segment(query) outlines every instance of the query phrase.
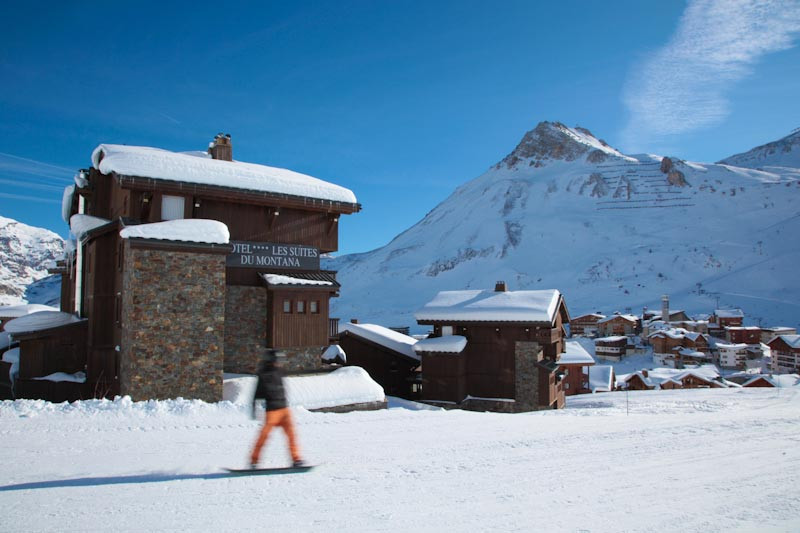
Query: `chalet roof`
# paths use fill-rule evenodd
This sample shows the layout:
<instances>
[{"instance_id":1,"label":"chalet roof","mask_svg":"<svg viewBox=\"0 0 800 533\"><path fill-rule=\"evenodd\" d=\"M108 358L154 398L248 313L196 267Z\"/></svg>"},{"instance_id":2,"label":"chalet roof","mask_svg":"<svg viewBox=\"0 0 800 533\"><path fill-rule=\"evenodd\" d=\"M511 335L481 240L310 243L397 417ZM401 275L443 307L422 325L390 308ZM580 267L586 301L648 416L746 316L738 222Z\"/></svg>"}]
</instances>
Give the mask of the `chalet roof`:
<instances>
[{"instance_id":1,"label":"chalet roof","mask_svg":"<svg viewBox=\"0 0 800 533\"><path fill-rule=\"evenodd\" d=\"M224 161L187 153L180 153L156 148L108 144L101 144L92 153L92 164L102 173L141 177L170 181L289 195L353 204L357 203L356 197L349 189L306 175L285 169L235 161Z\"/></svg>"},{"instance_id":2,"label":"chalet roof","mask_svg":"<svg viewBox=\"0 0 800 533\"><path fill-rule=\"evenodd\" d=\"M618 384L629 382L634 376L638 376L648 387L659 387L666 382L680 383L689 376L692 376L707 383L722 386L727 386L727 384L716 380L720 377L719 371L714 364L705 364L700 366L686 370L667 368L659 368L648 370L646 377L642 371L618 376L617 381Z\"/></svg>"},{"instance_id":3,"label":"chalet roof","mask_svg":"<svg viewBox=\"0 0 800 533\"><path fill-rule=\"evenodd\" d=\"M120 235L123 239L134 238L217 244L229 244L229 232L227 226L223 223L215 220L197 219L179 219L167 221L127 226L120 230ZM81 215L73 215L74 218Z\"/></svg>"},{"instance_id":4,"label":"chalet roof","mask_svg":"<svg viewBox=\"0 0 800 533\"><path fill-rule=\"evenodd\" d=\"M16 318L41 311L55 311L59 310L53 307L39 304L20 304L22 305L4 306L0 306L0 317L11 318Z\"/></svg>"},{"instance_id":5,"label":"chalet roof","mask_svg":"<svg viewBox=\"0 0 800 533\"><path fill-rule=\"evenodd\" d=\"M302 287L311 288L315 287L326 288L334 288L338 289L341 285L337 282L334 273L320 271L322 272L292 272L291 274L261 273L259 274L267 285L271 287Z\"/></svg>"},{"instance_id":6,"label":"chalet roof","mask_svg":"<svg viewBox=\"0 0 800 533\"><path fill-rule=\"evenodd\" d=\"M598 323L603 324L601 323L606 323L612 321L616 319L623 319L627 321L635 323L638 321L638 317L634 315L626 314L616 314L618 315L613 315L600 320Z\"/></svg>"},{"instance_id":7,"label":"chalet roof","mask_svg":"<svg viewBox=\"0 0 800 533\"><path fill-rule=\"evenodd\" d=\"M84 320L77 317L71 314L59 311L40 311L11 320L4 325L5 330L13 335L18 334L36 332L80 322Z\"/></svg>"},{"instance_id":8,"label":"chalet roof","mask_svg":"<svg viewBox=\"0 0 800 533\"><path fill-rule=\"evenodd\" d=\"M429 338L418 341L413 347L416 353L428 352L426 353L461 353L467 345L467 339L459 335L448 335L446 336Z\"/></svg>"},{"instance_id":9,"label":"chalet roof","mask_svg":"<svg viewBox=\"0 0 800 533\"><path fill-rule=\"evenodd\" d=\"M339 325L339 331L349 333L367 340L396 352L409 358L419 361L421 357L414 351L413 347L418 341L412 337L403 334L385 327L373 324L364 324L344 323Z\"/></svg>"},{"instance_id":10,"label":"chalet roof","mask_svg":"<svg viewBox=\"0 0 800 533\"><path fill-rule=\"evenodd\" d=\"M705 334L689 331L682 328L672 328L670 329L660 330L650 334L647 338L652 338L661 336L679 340L687 338L695 342L698 338L702 337L707 340L710 338Z\"/></svg>"},{"instance_id":11,"label":"chalet roof","mask_svg":"<svg viewBox=\"0 0 800 533\"><path fill-rule=\"evenodd\" d=\"M587 318L591 318L602 319L606 318L606 315L601 314L597 313L587 313L589 314L585 314L572 318L571 322L572 321L576 321Z\"/></svg>"},{"instance_id":12,"label":"chalet roof","mask_svg":"<svg viewBox=\"0 0 800 533\"><path fill-rule=\"evenodd\" d=\"M441 291L436 296L414 315L417 321L448 321L552 323L556 316L561 298L560 291L553 289L547 290L509 291L476 290Z\"/></svg>"},{"instance_id":13,"label":"chalet roof","mask_svg":"<svg viewBox=\"0 0 800 533\"><path fill-rule=\"evenodd\" d=\"M744 383L743 386L746 387L762 379L766 381L774 387L793 387L800 386L800 375L796 374L791 374L765 375L759 374Z\"/></svg>"},{"instance_id":14,"label":"chalet roof","mask_svg":"<svg viewBox=\"0 0 800 533\"><path fill-rule=\"evenodd\" d=\"M586 366L595 364L595 360L583 347L578 341L566 341L565 346L565 352L561 354L557 362L562 365L579 365Z\"/></svg>"},{"instance_id":15,"label":"chalet roof","mask_svg":"<svg viewBox=\"0 0 800 533\"><path fill-rule=\"evenodd\" d=\"M769 344L773 342L778 339L780 339L790 347L796 349L800 349L800 335L779 335L772 339Z\"/></svg>"},{"instance_id":16,"label":"chalet roof","mask_svg":"<svg viewBox=\"0 0 800 533\"><path fill-rule=\"evenodd\" d=\"M606 336L608 337L603 337L594 339L594 343L601 342L617 342L626 341L627 343L628 337L624 336Z\"/></svg>"}]
</instances>

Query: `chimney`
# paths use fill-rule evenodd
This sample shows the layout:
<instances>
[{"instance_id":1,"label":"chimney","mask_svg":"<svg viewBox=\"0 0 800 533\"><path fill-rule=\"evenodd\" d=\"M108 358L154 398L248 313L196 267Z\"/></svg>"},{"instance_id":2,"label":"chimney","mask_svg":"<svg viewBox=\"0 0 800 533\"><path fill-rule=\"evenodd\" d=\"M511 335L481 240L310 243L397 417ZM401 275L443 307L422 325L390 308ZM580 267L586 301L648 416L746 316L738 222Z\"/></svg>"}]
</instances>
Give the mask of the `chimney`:
<instances>
[{"instance_id":1,"label":"chimney","mask_svg":"<svg viewBox=\"0 0 800 533\"><path fill-rule=\"evenodd\" d=\"M359 322L360 321L356 318L351 318L350 323L354 324L358 324Z\"/></svg>"},{"instance_id":2,"label":"chimney","mask_svg":"<svg viewBox=\"0 0 800 533\"><path fill-rule=\"evenodd\" d=\"M507 292L508 290L507 285L505 281L497 281L496 284L495 288L495 292Z\"/></svg>"},{"instance_id":3,"label":"chimney","mask_svg":"<svg viewBox=\"0 0 800 533\"><path fill-rule=\"evenodd\" d=\"M231 134L218 133L209 145L208 152L211 155L212 159L227 161L232 161L232 149Z\"/></svg>"},{"instance_id":4,"label":"chimney","mask_svg":"<svg viewBox=\"0 0 800 533\"><path fill-rule=\"evenodd\" d=\"M662 295L662 311L661 320L668 324L670 315L669 310L669 295Z\"/></svg>"}]
</instances>

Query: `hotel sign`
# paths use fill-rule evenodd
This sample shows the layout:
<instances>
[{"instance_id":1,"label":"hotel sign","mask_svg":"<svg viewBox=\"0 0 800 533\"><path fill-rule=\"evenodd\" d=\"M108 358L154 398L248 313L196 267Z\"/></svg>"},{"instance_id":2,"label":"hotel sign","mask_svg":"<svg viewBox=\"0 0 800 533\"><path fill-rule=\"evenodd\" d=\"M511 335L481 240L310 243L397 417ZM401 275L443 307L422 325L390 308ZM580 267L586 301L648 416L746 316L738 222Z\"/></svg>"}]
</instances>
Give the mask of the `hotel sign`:
<instances>
[{"instance_id":1,"label":"hotel sign","mask_svg":"<svg viewBox=\"0 0 800 533\"><path fill-rule=\"evenodd\" d=\"M226 261L226 267L267 268L294 269L305 270L320 270L320 256L319 249L314 247L296 244L279 244L259 242L231 241L233 252L228 255Z\"/></svg>"}]
</instances>

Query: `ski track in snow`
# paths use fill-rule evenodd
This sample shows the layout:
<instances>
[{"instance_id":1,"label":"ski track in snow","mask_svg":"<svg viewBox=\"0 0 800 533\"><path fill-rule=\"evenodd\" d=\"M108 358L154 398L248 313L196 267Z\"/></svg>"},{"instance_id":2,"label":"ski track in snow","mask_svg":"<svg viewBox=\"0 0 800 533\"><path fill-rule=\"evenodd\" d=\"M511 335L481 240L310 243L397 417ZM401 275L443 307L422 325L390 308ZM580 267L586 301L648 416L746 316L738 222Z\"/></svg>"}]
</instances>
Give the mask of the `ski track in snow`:
<instances>
[{"instance_id":1,"label":"ski track in snow","mask_svg":"<svg viewBox=\"0 0 800 533\"><path fill-rule=\"evenodd\" d=\"M229 477L220 468L243 465L260 423L249 419L246 407L202 402L131 404L71 409L39 402L1 402L0 429L6 463L0 482L0 503L4 510L3 531L137 531L141 530L404 531L411 527L423 531L724 531L735 530L797 531L800 519L800 389L731 389L597 394L570 398L567 409L514 415L452 411L415 411L404 409L342 414L296 412L300 439L306 458L320 467L307 474L260 477ZM278 466L289 462L283 434L275 433L264 452L266 466Z\"/></svg>"}]
</instances>

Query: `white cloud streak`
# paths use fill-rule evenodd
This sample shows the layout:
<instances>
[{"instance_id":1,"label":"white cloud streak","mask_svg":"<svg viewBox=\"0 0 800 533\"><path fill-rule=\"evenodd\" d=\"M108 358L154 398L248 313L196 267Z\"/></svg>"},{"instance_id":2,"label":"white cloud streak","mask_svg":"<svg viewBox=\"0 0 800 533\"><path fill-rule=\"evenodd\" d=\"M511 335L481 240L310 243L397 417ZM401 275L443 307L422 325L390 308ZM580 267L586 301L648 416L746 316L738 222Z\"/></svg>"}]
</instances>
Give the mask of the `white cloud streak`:
<instances>
[{"instance_id":1,"label":"white cloud streak","mask_svg":"<svg viewBox=\"0 0 800 533\"><path fill-rule=\"evenodd\" d=\"M655 140L716 125L729 115L730 108L726 93L731 85L749 75L753 66L766 54L793 47L800 30L800 0L690 0L675 33L666 45L648 57L628 78L623 96L630 117L623 133L623 143L627 150L642 150Z\"/></svg>"}]
</instances>

